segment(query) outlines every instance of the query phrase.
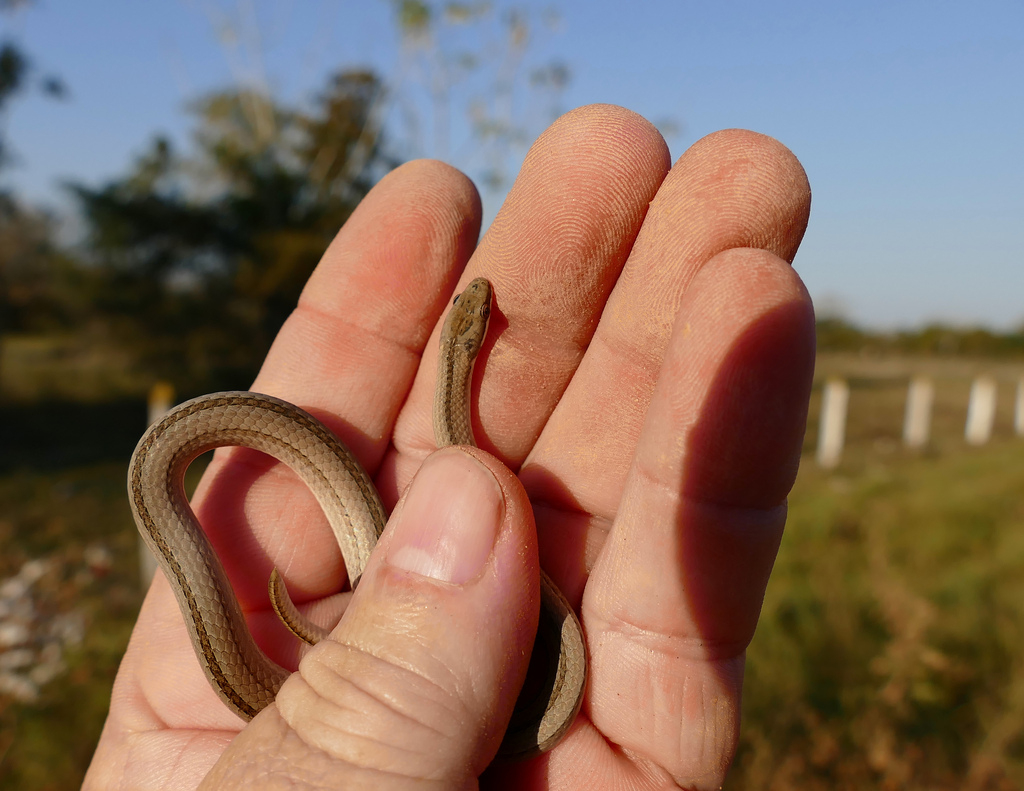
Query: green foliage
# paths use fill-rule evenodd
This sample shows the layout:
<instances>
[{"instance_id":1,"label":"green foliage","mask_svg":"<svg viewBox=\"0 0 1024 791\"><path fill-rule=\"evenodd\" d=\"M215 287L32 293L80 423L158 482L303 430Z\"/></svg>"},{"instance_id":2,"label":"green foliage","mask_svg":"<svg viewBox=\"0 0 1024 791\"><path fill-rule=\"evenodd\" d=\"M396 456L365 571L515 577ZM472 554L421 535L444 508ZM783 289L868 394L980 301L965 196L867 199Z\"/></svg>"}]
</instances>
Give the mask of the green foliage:
<instances>
[{"instance_id":1,"label":"green foliage","mask_svg":"<svg viewBox=\"0 0 1024 791\"><path fill-rule=\"evenodd\" d=\"M0 40L0 115L7 110L11 99L25 88L27 80L33 70L32 63L21 47L12 40ZM45 95L58 98L63 97L66 93L66 87L59 77L52 75L43 75L36 85ZM0 12L15 12L19 7L31 4L31 0L1 0L0 5ZM6 140L0 132L0 167L9 164L11 156ZM3 194L4 202L10 202L9 195Z\"/></svg>"},{"instance_id":2,"label":"green foliage","mask_svg":"<svg viewBox=\"0 0 1024 791\"><path fill-rule=\"evenodd\" d=\"M918 356L950 356L1004 358L1024 358L1024 327L1005 333L998 333L988 329L976 327L958 328L934 323L919 330L906 330L890 333L868 331L839 318L825 318L817 322L818 350L825 352L853 352L895 354L906 354Z\"/></svg>"},{"instance_id":3,"label":"green foliage","mask_svg":"<svg viewBox=\"0 0 1024 791\"><path fill-rule=\"evenodd\" d=\"M896 335L895 342L901 349L913 354L1001 357L1024 357L1024 328L1010 333L1001 334L982 328L957 329L941 325L931 325L917 332L901 332Z\"/></svg>"},{"instance_id":4,"label":"green foliage","mask_svg":"<svg viewBox=\"0 0 1024 791\"><path fill-rule=\"evenodd\" d=\"M61 284L50 282L57 273L66 271L67 258L57 253L52 243L52 220L43 214L25 209L8 190L0 186L0 333L53 326L54 320L66 318ZM11 101L24 87L33 70L32 63L21 47L11 40L0 40L0 122L9 110ZM40 80L38 86L46 96L62 97L66 91L61 79L48 74ZM6 168L13 158L4 132L0 126L0 169ZM31 0L1 0L0 12L13 12Z\"/></svg>"},{"instance_id":5,"label":"green foliage","mask_svg":"<svg viewBox=\"0 0 1024 791\"><path fill-rule=\"evenodd\" d=\"M817 347L820 351L859 351L864 347L867 341L867 334L859 328L840 319L828 318L816 321Z\"/></svg>"},{"instance_id":6,"label":"green foliage","mask_svg":"<svg viewBox=\"0 0 1024 791\"><path fill-rule=\"evenodd\" d=\"M371 73L356 71L334 75L309 112L280 106L265 95L251 91L224 91L195 103L197 153L189 158L179 155L165 139L156 139L127 177L94 190L80 185L70 187L80 201L89 230L90 298L113 336L130 345L140 365L155 375L172 379L187 390L245 386L256 371L278 329L294 307L303 286L330 241L375 180L397 163L384 153L375 115L383 87Z\"/></svg>"},{"instance_id":7,"label":"green foliage","mask_svg":"<svg viewBox=\"0 0 1024 791\"><path fill-rule=\"evenodd\" d=\"M21 85L28 64L26 58L19 48L9 42L5 42L0 47L0 108Z\"/></svg>"},{"instance_id":8,"label":"green foliage","mask_svg":"<svg viewBox=\"0 0 1024 791\"><path fill-rule=\"evenodd\" d=\"M86 308L81 299L80 279L74 260L54 243L54 219L46 213L26 208L11 199L0 204L0 332L50 332L80 322Z\"/></svg>"},{"instance_id":9,"label":"green foliage","mask_svg":"<svg viewBox=\"0 0 1024 791\"><path fill-rule=\"evenodd\" d=\"M428 5L420 0L394 0L395 11L400 28L406 35L424 35L430 27L432 12Z\"/></svg>"}]
</instances>

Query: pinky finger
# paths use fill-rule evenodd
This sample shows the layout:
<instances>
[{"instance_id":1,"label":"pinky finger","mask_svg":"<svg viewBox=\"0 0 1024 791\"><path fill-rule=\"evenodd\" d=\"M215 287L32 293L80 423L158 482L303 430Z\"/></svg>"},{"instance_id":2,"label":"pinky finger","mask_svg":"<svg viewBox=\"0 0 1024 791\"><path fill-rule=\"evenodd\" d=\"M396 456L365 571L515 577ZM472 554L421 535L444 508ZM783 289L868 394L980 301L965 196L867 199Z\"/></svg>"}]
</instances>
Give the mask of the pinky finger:
<instances>
[{"instance_id":1,"label":"pinky finger","mask_svg":"<svg viewBox=\"0 0 1024 791\"><path fill-rule=\"evenodd\" d=\"M789 264L763 250L735 249L718 254L698 274L684 296L616 518L586 589L582 613L591 656L590 719L607 740L625 749L622 769L640 771L638 778L666 774L684 787L719 788L736 747L744 653L753 633L786 518L786 499L798 466L814 362L814 321L810 298Z\"/></svg>"}]
</instances>

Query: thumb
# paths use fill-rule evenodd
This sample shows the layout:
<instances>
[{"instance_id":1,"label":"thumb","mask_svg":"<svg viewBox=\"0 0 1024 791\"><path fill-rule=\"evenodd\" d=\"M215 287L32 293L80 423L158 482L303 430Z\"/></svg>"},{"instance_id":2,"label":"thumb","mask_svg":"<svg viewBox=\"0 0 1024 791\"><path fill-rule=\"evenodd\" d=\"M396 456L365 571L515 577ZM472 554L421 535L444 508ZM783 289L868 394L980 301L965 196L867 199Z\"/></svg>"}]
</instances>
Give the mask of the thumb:
<instances>
[{"instance_id":1,"label":"thumb","mask_svg":"<svg viewBox=\"0 0 1024 791\"><path fill-rule=\"evenodd\" d=\"M538 619L537 556L532 510L518 479L496 459L479 450L448 448L427 458L392 516L338 627L303 658L298 671L285 682L275 701L235 738L204 783L204 788L246 788L275 776L291 789L335 787L402 788L472 786L495 755L526 672Z\"/></svg>"}]
</instances>

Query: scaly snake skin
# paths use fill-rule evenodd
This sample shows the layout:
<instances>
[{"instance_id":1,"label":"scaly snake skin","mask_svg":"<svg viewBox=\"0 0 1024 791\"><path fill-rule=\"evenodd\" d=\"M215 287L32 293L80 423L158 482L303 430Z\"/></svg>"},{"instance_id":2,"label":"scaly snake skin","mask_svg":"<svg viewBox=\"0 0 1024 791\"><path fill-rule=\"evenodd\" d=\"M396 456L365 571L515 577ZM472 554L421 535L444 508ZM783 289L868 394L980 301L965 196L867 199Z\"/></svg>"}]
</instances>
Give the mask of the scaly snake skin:
<instances>
[{"instance_id":1,"label":"scaly snake skin","mask_svg":"<svg viewBox=\"0 0 1024 791\"><path fill-rule=\"evenodd\" d=\"M242 719L249 720L272 701L289 672L267 658L255 643L220 562L189 505L182 484L187 465L204 452L221 446L243 446L267 453L292 468L316 496L338 541L354 589L385 525L386 515L373 483L351 452L318 420L297 407L273 397L249 392L224 392L198 397L175 408L143 436L132 458L128 480L129 498L139 531L154 554L175 593L197 657L212 688ZM570 605L548 576L541 570L541 617L531 665L543 664L539 679L520 695L498 755L517 761L551 749L567 731L579 711L586 682L587 662L581 627ZM489 281L478 277L455 300L443 328L434 403L434 429L437 446L475 445L470 419L470 391L474 361L485 337L492 299ZM297 613L275 569L270 582L271 602L293 633L313 644L327 633Z\"/></svg>"}]
</instances>

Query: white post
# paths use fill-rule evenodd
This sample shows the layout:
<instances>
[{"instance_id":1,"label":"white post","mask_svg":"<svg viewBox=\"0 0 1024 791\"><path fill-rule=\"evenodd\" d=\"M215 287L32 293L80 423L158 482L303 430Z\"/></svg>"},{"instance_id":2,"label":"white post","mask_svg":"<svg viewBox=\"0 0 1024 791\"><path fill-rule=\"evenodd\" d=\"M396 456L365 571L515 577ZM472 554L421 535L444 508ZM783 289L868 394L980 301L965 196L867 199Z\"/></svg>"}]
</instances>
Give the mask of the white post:
<instances>
[{"instance_id":1,"label":"white post","mask_svg":"<svg viewBox=\"0 0 1024 791\"><path fill-rule=\"evenodd\" d=\"M152 425L157 422L172 408L174 400L174 387L169 383L161 381L154 384L149 393L148 400L148 425ZM144 593L148 589L156 571L157 562L140 536L139 541L140 584Z\"/></svg>"},{"instance_id":2,"label":"white post","mask_svg":"<svg viewBox=\"0 0 1024 791\"><path fill-rule=\"evenodd\" d=\"M845 436L845 426L849 394L849 388L845 380L831 377L825 382L822 399L817 456L819 465L828 469L837 467L842 453Z\"/></svg>"},{"instance_id":3,"label":"white post","mask_svg":"<svg viewBox=\"0 0 1024 791\"><path fill-rule=\"evenodd\" d=\"M968 443L974 445L983 445L990 439L995 415L997 384L995 380L990 377L980 376L975 379L971 388L965 428L965 438Z\"/></svg>"},{"instance_id":4,"label":"white post","mask_svg":"<svg viewBox=\"0 0 1024 791\"><path fill-rule=\"evenodd\" d=\"M1018 381L1016 398L1015 419L1015 432L1017 436L1024 436L1024 375Z\"/></svg>"},{"instance_id":5,"label":"white post","mask_svg":"<svg viewBox=\"0 0 1024 791\"><path fill-rule=\"evenodd\" d=\"M930 378L919 376L911 380L908 389L907 395L903 436L904 445L909 448L922 448L928 445L929 439L932 407L934 398L934 385Z\"/></svg>"}]
</instances>

